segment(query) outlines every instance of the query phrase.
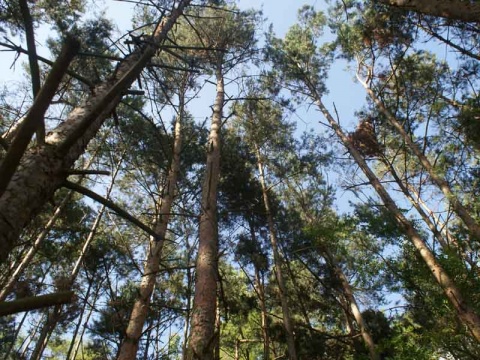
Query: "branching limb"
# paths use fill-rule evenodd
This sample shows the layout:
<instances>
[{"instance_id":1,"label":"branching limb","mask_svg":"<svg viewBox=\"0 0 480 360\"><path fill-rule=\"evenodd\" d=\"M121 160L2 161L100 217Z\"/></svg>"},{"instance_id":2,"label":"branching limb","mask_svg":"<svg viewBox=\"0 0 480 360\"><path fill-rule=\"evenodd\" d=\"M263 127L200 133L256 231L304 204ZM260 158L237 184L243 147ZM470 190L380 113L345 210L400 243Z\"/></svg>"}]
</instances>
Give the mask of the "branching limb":
<instances>
[{"instance_id":1,"label":"branching limb","mask_svg":"<svg viewBox=\"0 0 480 360\"><path fill-rule=\"evenodd\" d=\"M126 211L113 202L86 188L82 186L67 180L64 184L64 187L73 190L86 196L96 201L112 210L119 216L132 223L159 241L158 236L155 231Z\"/></svg>"},{"instance_id":2,"label":"branching limb","mask_svg":"<svg viewBox=\"0 0 480 360\"><path fill-rule=\"evenodd\" d=\"M0 166L0 196L3 194L18 166L21 158L26 150L35 132L40 126L43 121L46 112L71 61L79 49L80 43L75 38L67 38L65 43L59 56L55 62L43 86L30 109L11 144L9 149L3 161Z\"/></svg>"}]
</instances>

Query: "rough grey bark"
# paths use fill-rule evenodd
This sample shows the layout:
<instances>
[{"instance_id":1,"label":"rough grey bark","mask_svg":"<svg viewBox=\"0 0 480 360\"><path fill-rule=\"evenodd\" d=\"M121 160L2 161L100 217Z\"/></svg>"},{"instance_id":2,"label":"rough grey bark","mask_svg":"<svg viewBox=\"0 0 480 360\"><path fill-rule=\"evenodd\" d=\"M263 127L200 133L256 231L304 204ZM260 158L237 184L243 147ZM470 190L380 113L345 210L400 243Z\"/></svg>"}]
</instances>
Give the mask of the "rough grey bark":
<instances>
[{"instance_id":1,"label":"rough grey bark","mask_svg":"<svg viewBox=\"0 0 480 360\"><path fill-rule=\"evenodd\" d=\"M35 98L33 103L27 114L19 126L5 156L0 163L0 195L1 197L17 169L22 157L25 153L34 133L44 126L44 117L47 110L70 63L80 48L80 42L75 38L67 37L60 53L47 77L45 82L40 91ZM43 139L38 145L43 146Z\"/></svg>"},{"instance_id":2,"label":"rough grey bark","mask_svg":"<svg viewBox=\"0 0 480 360\"><path fill-rule=\"evenodd\" d=\"M480 4L478 1L450 0L377 0L381 3L411 11L422 13L428 15L430 15L468 22L480 22Z\"/></svg>"},{"instance_id":3,"label":"rough grey bark","mask_svg":"<svg viewBox=\"0 0 480 360\"><path fill-rule=\"evenodd\" d=\"M15 268L14 272L10 276L0 291L0 301L3 301L10 293L13 289L16 283L37 252L41 245L60 216L64 208L70 200L74 192L70 191L56 208L52 216L37 237L29 250L22 258L19 264ZM88 170L96 157L95 153L89 160L83 169ZM78 181L79 184L82 180L83 176Z\"/></svg>"},{"instance_id":4,"label":"rough grey bark","mask_svg":"<svg viewBox=\"0 0 480 360\"><path fill-rule=\"evenodd\" d=\"M68 118L47 136L45 145L38 145L33 147L25 153L18 168L0 199L0 258L0 263L4 262L17 243L21 231L41 209L63 183L66 177L65 169L70 169L100 128L104 121L118 104L123 94L138 76L156 52L177 19L191 0L182 0L169 16L163 19L153 34L151 43L127 56L120 64L111 79L97 86L87 100L69 114Z\"/></svg>"}]
</instances>

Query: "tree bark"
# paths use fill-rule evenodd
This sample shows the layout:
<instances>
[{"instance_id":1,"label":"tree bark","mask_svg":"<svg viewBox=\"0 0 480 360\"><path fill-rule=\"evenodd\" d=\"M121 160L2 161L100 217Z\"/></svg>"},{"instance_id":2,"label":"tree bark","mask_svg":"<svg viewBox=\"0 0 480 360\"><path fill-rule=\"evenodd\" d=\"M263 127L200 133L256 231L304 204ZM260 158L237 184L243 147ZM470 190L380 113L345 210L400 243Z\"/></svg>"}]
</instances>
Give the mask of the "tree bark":
<instances>
[{"instance_id":1,"label":"tree bark","mask_svg":"<svg viewBox=\"0 0 480 360\"><path fill-rule=\"evenodd\" d=\"M394 217L398 225L406 234L430 270L435 279L454 308L457 314L458 320L469 329L476 340L480 342L480 318L473 308L465 301L463 296L452 279L439 263L411 222L402 213L374 173L369 167L361 154L356 149L326 108L323 103L314 86L307 83L311 95L317 106L327 119L329 123L343 144L347 149L366 176L373 187L382 200L385 206L391 213Z\"/></svg>"},{"instance_id":2,"label":"tree bark","mask_svg":"<svg viewBox=\"0 0 480 360\"><path fill-rule=\"evenodd\" d=\"M419 194L413 189L409 189L408 184L404 184L397 173L392 163L390 163L385 157L381 160L386 166L405 196L416 210L428 227L443 249L448 251L452 244L454 246L461 259L468 263L471 268L478 271L478 266L467 254L457 241L457 239L450 235L444 224L440 226L440 230L437 224L441 221L434 214L421 199ZM434 220L430 219L430 215Z\"/></svg>"},{"instance_id":3,"label":"tree bark","mask_svg":"<svg viewBox=\"0 0 480 360\"><path fill-rule=\"evenodd\" d=\"M379 2L388 5L411 11L417 12L429 15L467 22L480 22L480 5L477 1L447 0L379 0Z\"/></svg>"},{"instance_id":4,"label":"tree bark","mask_svg":"<svg viewBox=\"0 0 480 360\"><path fill-rule=\"evenodd\" d=\"M283 276L282 265L283 261L278 248L278 244L273 217L271 213L270 204L268 194L268 190L264 174L264 168L260 151L256 143L254 144L256 153L260 181L262 189L263 197L270 237L274 261L275 273L276 280L278 285L283 317L283 322L286 334L288 351L290 360L297 360L293 330L293 326L290 314L288 302L288 294L285 283L285 280Z\"/></svg>"},{"instance_id":5,"label":"tree bark","mask_svg":"<svg viewBox=\"0 0 480 360\"><path fill-rule=\"evenodd\" d=\"M182 125L184 114L185 86L184 85L179 96L179 113L175 125L174 135L173 156L166 182L163 198L159 199L160 205L159 215L156 220L155 230L157 237L151 238L145 263L144 272L139 289L139 295L134 304L130 316L125 336L119 351L117 360L135 360L139 342L148 313L150 300L154 287L158 271L170 217L171 209L175 196L178 176L180 171L180 157L182 145Z\"/></svg>"},{"instance_id":6,"label":"tree bark","mask_svg":"<svg viewBox=\"0 0 480 360\"><path fill-rule=\"evenodd\" d=\"M0 263L4 263L12 249L16 246L21 231L41 209L46 202L51 199L55 191L63 184L66 177L65 169L70 169L106 119L119 102L123 93L135 80L153 56L183 10L191 0L182 0L169 16L164 18L154 33L150 44L126 57L110 80L103 83L96 87L93 93L83 104L72 111L65 122L52 131L46 138L46 144L34 146L24 154L21 162L0 200L0 256Z\"/></svg>"},{"instance_id":7,"label":"tree bark","mask_svg":"<svg viewBox=\"0 0 480 360\"><path fill-rule=\"evenodd\" d=\"M217 210L217 190L220 174L220 148L222 117L225 94L222 59L219 59L216 68L216 97L214 105L209 138L207 146L207 153L206 172L202 189L202 195L199 231L199 244L196 265L196 275L194 301L191 322L191 328L188 349L187 360L213 360L214 354L215 336L219 336L215 332L216 305L218 270L218 233Z\"/></svg>"},{"instance_id":8,"label":"tree bark","mask_svg":"<svg viewBox=\"0 0 480 360\"><path fill-rule=\"evenodd\" d=\"M47 110L70 63L78 51L80 46L79 40L73 38L67 37L66 41L59 56L55 62L43 86L34 101L26 116L20 124L12 143L10 145L7 153L0 164L0 197L4 193L16 170L31 140L33 135L44 123L44 117ZM40 146L44 145L42 141Z\"/></svg>"}]
</instances>

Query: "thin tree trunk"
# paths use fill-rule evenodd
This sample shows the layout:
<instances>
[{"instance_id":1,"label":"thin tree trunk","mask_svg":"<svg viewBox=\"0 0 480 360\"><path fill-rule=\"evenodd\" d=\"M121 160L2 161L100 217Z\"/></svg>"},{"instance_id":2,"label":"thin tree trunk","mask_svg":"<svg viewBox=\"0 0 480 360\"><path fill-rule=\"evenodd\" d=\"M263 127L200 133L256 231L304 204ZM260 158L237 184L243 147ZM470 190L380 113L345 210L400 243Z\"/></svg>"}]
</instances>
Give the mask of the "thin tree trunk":
<instances>
[{"instance_id":1,"label":"thin tree trunk","mask_svg":"<svg viewBox=\"0 0 480 360\"><path fill-rule=\"evenodd\" d=\"M41 331L30 358L30 360L41 360L43 352L45 349L52 333L61 316L61 310L62 306L57 304L52 311L48 311L46 321Z\"/></svg>"},{"instance_id":2,"label":"thin tree trunk","mask_svg":"<svg viewBox=\"0 0 480 360\"><path fill-rule=\"evenodd\" d=\"M188 239L188 234L185 236L186 240L187 266L187 274L186 279L187 277L186 294L186 308L185 321L183 333L182 356L182 360L186 360L187 355L188 341L187 341L189 333L191 312L191 300L192 296L191 295L192 291L191 290L193 282L193 278L192 273L190 266L191 254L191 248Z\"/></svg>"},{"instance_id":3,"label":"thin tree trunk","mask_svg":"<svg viewBox=\"0 0 480 360\"><path fill-rule=\"evenodd\" d=\"M428 173L433 181L443 193L455 212L462 220L467 227L469 231L474 237L476 242L480 242L480 226L471 215L451 189L447 181L437 173L431 163L418 146L412 139L402 126L393 115L385 106L382 101L378 98L365 82L360 81L370 97L374 102L378 108L386 117L389 122L397 131L402 137L407 145L417 157L422 165Z\"/></svg>"},{"instance_id":4,"label":"thin tree trunk","mask_svg":"<svg viewBox=\"0 0 480 360\"><path fill-rule=\"evenodd\" d=\"M194 301L191 322L191 328L187 354L187 360L212 360L214 355L215 333L216 302L217 294L218 266L218 233L217 210L217 190L220 174L220 148L222 117L225 93L222 62L220 58L216 67L216 95L211 122L211 126L207 149L206 171L202 189L201 211L199 229L199 242L196 266L196 275Z\"/></svg>"},{"instance_id":5,"label":"thin tree trunk","mask_svg":"<svg viewBox=\"0 0 480 360\"><path fill-rule=\"evenodd\" d=\"M59 217L64 208L70 200L70 199L74 191L69 191L69 192L55 210L54 213L41 232L37 237L31 247L22 259L6 283L0 291L0 302L5 300L7 296L11 293L20 277L27 266L28 266L40 247Z\"/></svg>"},{"instance_id":6,"label":"thin tree trunk","mask_svg":"<svg viewBox=\"0 0 480 360\"><path fill-rule=\"evenodd\" d=\"M255 284L257 288L257 291L259 299L261 314L261 328L263 340L263 360L269 360L270 356L270 340L268 332L268 314L266 306L264 286L263 282L261 278L260 273L256 267L255 270Z\"/></svg>"},{"instance_id":7,"label":"thin tree trunk","mask_svg":"<svg viewBox=\"0 0 480 360\"><path fill-rule=\"evenodd\" d=\"M374 342L371 334L368 329L357 303L351 286L343 271L327 248L324 248L322 252L324 253L334 272L336 277L340 280L343 295L350 308L350 310L359 328L361 335L366 346L369 351L370 357L371 360L380 360L380 357L377 351L375 342Z\"/></svg>"},{"instance_id":8,"label":"thin tree trunk","mask_svg":"<svg viewBox=\"0 0 480 360\"><path fill-rule=\"evenodd\" d=\"M70 190L55 210L52 216L36 239L32 246L22 259L7 282L0 291L0 302L5 300L5 299L12 291L15 285L25 269L30 263L45 239L55 224L64 208L70 200L74 192ZM98 147L97 150L84 167L85 171L89 169L93 162L99 149ZM79 184L83 180L83 175L78 181Z\"/></svg>"},{"instance_id":9,"label":"thin tree trunk","mask_svg":"<svg viewBox=\"0 0 480 360\"><path fill-rule=\"evenodd\" d=\"M369 181L382 200L385 206L394 217L398 225L407 235L430 270L437 282L456 311L459 321L467 327L475 338L480 342L480 318L473 308L470 307L464 299L459 289L437 260L411 222L404 216L372 170L371 170L362 156L356 149L326 108L323 103L314 86L307 84L314 100L319 109L324 115L339 138L367 177Z\"/></svg>"},{"instance_id":10,"label":"thin tree trunk","mask_svg":"<svg viewBox=\"0 0 480 360\"><path fill-rule=\"evenodd\" d=\"M441 246L444 250L449 250L451 244L453 245L462 259L473 268L478 270L476 263L470 258L468 256L455 238L448 233L444 226L440 226L444 229L440 231L437 226L430 217L431 215L438 224L438 220L435 215L421 199L419 194L413 189L409 189L407 183L405 185L398 175L393 165L385 158L382 159L386 165L403 193L414 207L432 232L432 233L438 241ZM425 212L427 211L430 215L430 216ZM415 199L413 195L415 195Z\"/></svg>"},{"instance_id":11,"label":"thin tree trunk","mask_svg":"<svg viewBox=\"0 0 480 360\"><path fill-rule=\"evenodd\" d=\"M82 329L78 338L69 356L66 357L66 360L76 360L80 345L82 344L84 334L87 328L87 326L95 308L96 303L100 294L100 288L103 282L103 279L102 282L98 285L91 303L90 309L85 320L82 325Z\"/></svg>"},{"instance_id":12,"label":"thin tree trunk","mask_svg":"<svg viewBox=\"0 0 480 360\"><path fill-rule=\"evenodd\" d=\"M95 135L107 117L118 104L123 94L138 76L150 60L158 51L159 44L164 40L185 7L189 4L191 0L182 0L169 16L164 18L155 31L148 45L134 52L123 60L112 78L96 87L92 95L81 105L72 111L65 122L61 124L46 137L46 145L40 145L34 146L25 153L20 164L0 199L0 258L0 263L4 263L12 249L18 244L18 239L21 231L40 211L43 206L53 195L56 189L60 188L66 177L66 170L70 169L78 158L84 151L88 143Z\"/></svg>"},{"instance_id":13,"label":"thin tree trunk","mask_svg":"<svg viewBox=\"0 0 480 360\"><path fill-rule=\"evenodd\" d=\"M28 335L21 346L20 347L20 359L22 359L26 358L26 355L33 340L40 328L41 324L43 321L43 316L41 316L33 330L33 332L30 327L30 331Z\"/></svg>"},{"instance_id":14,"label":"thin tree trunk","mask_svg":"<svg viewBox=\"0 0 480 360\"><path fill-rule=\"evenodd\" d=\"M254 283L258 297L261 313L261 328L263 340L263 360L269 360L270 356L270 340L268 330L268 314L266 304L264 283L259 269L256 263L254 263L255 272L255 276ZM254 226L252 221L249 221L250 231L252 240L255 245L257 242Z\"/></svg>"},{"instance_id":15,"label":"thin tree trunk","mask_svg":"<svg viewBox=\"0 0 480 360\"><path fill-rule=\"evenodd\" d=\"M10 356L10 355L16 344L16 342L20 333L20 332L25 321L29 314L29 312L25 312L25 313L22 317L20 322L15 332L15 334L12 342L5 354L5 358L8 359L12 358Z\"/></svg>"},{"instance_id":16,"label":"thin tree trunk","mask_svg":"<svg viewBox=\"0 0 480 360\"><path fill-rule=\"evenodd\" d=\"M125 336L119 351L117 360L134 360L138 350L138 346L149 308L150 300L156 280L170 217L171 209L175 196L177 181L180 170L180 157L182 145L182 125L184 114L184 102L185 98L186 84L184 84L179 95L179 113L175 125L173 152L173 156L168 174L163 198L159 199L160 205L159 215L156 220L155 231L157 235L156 240L151 236L143 275L139 289L139 295L134 304L130 316Z\"/></svg>"},{"instance_id":17,"label":"thin tree trunk","mask_svg":"<svg viewBox=\"0 0 480 360\"><path fill-rule=\"evenodd\" d=\"M216 334L218 334L215 338L215 339L214 360L220 360L220 339L221 323L221 319L220 306L219 297L217 297L217 302L216 306L217 306L216 310L215 329Z\"/></svg>"},{"instance_id":18,"label":"thin tree trunk","mask_svg":"<svg viewBox=\"0 0 480 360\"><path fill-rule=\"evenodd\" d=\"M88 299L90 295L91 290L93 286L93 281L89 281L87 291L85 295L85 300L83 301L83 305L80 311L80 313L76 321L77 321L74 331L70 340L70 344L65 357L66 360L69 360L72 352L75 345L78 334L82 325L82 322L84 314L88 304Z\"/></svg>"},{"instance_id":19,"label":"thin tree trunk","mask_svg":"<svg viewBox=\"0 0 480 360\"><path fill-rule=\"evenodd\" d=\"M48 315L45 325L41 332L35 348L32 354L31 360L40 360L41 357L51 334L60 319L63 312L61 305L57 305ZM96 234L105 210L105 206L102 206L98 213L80 253L68 279L66 284L63 285L68 289L72 287L79 273L82 262L88 249ZM106 195L107 199L111 193L123 159L123 155L122 155L112 175L112 179L109 187L107 190Z\"/></svg>"},{"instance_id":20,"label":"thin tree trunk","mask_svg":"<svg viewBox=\"0 0 480 360\"><path fill-rule=\"evenodd\" d=\"M293 330L293 326L290 314L288 302L288 295L283 275L282 266L283 261L278 248L278 244L273 217L271 213L268 191L264 174L264 169L261 155L257 144L254 144L255 148L259 173L260 181L262 188L263 197L266 214L268 225L274 261L275 272L276 280L278 285L283 317L283 322L286 334L288 351L290 360L297 360Z\"/></svg>"},{"instance_id":21,"label":"thin tree trunk","mask_svg":"<svg viewBox=\"0 0 480 360\"><path fill-rule=\"evenodd\" d=\"M407 10L440 17L468 22L480 22L480 4L475 1L466 1L458 0L454 1L450 0L434 0L436 1L428 0L379 0L381 3Z\"/></svg>"}]
</instances>

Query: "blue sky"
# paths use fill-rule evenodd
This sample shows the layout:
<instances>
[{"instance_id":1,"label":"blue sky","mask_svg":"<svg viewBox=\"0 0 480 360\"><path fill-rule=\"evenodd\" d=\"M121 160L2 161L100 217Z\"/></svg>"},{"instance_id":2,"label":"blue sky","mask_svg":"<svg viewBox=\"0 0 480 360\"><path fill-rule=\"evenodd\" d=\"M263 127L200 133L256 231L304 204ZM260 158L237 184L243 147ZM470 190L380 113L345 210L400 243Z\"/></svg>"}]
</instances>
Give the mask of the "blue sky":
<instances>
[{"instance_id":1,"label":"blue sky","mask_svg":"<svg viewBox=\"0 0 480 360\"><path fill-rule=\"evenodd\" d=\"M351 131L356 122L353 111L359 110L364 102L366 94L359 84L355 83L353 79L354 75L353 71L346 71L347 63L339 61L332 66L327 83L329 94L324 97L324 104L333 112L333 104L335 104L339 114L342 125ZM237 5L242 9L254 8L263 10L264 17L267 19L264 26L265 32L271 23L277 36L283 36L290 26L295 23L298 9L305 4L312 5L318 10L325 10L327 6L325 2L317 0L311 1L266 0L262 2L254 0L240 0ZM88 11L92 14L105 12L106 16L118 27L120 35L131 28L130 23L134 4L125 1L105 0L95 2L88 6ZM13 68L11 66L15 57L14 52L0 52L0 67L1 71L0 86L4 85L8 87L25 78L24 68L21 63L26 64L27 60L26 56L22 55ZM330 134L325 127L319 125L319 120L324 121L323 116L312 107L303 106L291 120L296 121L299 132L312 128L319 132ZM211 112L209 104L213 103L213 93L214 89L212 86L204 91L202 99L192 104L191 112L199 119L204 119L209 116ZM44 44L46 39L50 35L48 26L43 26L37 30L36 37L38 45L38 53L44 57L51 58ZM327 31L326 39L331 39ZM346 199L340 201L345 204Z\"/></svg>"}]
</instances>

